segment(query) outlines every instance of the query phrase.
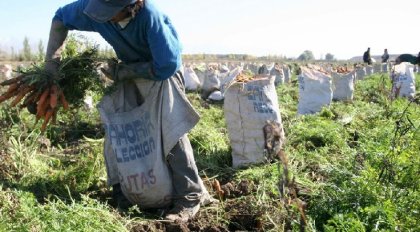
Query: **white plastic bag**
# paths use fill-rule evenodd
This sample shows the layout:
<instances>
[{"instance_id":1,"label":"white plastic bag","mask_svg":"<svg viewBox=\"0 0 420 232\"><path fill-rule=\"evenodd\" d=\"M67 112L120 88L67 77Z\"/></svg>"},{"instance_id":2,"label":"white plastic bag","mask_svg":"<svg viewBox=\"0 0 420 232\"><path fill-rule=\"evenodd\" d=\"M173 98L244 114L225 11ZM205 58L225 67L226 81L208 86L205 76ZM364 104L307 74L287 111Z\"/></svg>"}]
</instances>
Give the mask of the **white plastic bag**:
<instances>
[{"instance_id":1,"label":"white plastic bag","mask_svg":"<svg viewBox=\"0 0 420 232\"><path fill-rule=\"evenodd\" d=\"M382 68L381 72L384 73L388 73L389 70L388 65L389 67L388 63L382 63Z\"/></svg>"},{"instance_id":2,"label":"white plastic bag","mask_svg":"<svg viewBox=\"0 0 420 232\"><path fill-rule=\"evenodd\" d=\"M381 73L382 71L382 64L377 63L375 64L374 65L374 73Z\"/></svg>"},{"instance_id":3,"label":"white plastic bag","mask_svg":"<svg viewBox=\"0 0 420 232\"><path fill-rule=\"evenodd\" d=\"M344 73L338 73L334 72L332 73L333 93L333 100L344 101L349 101L353 100L354 86L355 76L355 72L353 71L354 72Z\"/></svg>"},{"instance_id":4,"label":"white plastic bag","mask_svg":"<svg viewBox=\"0 0 420 232\"><path fill-rule=\"evenodd\" d=\"M266 76L259 76L263 79L251 81L247 83L236 83L229 86L225 93L224 108L224 112L227 125L230 142L232 149L232 163L233 167L245 166L251 164L261 163L265 160L264 153L264 137L263 128L266 124L268 119L277 122L282 125L277 95L274 84L274 77ZM284 138L283 128L281 128L282 133Z\"/></svg>"},{"instance_id":5,"label":"white plastic bag","mask_svg":"<svg viewBox=\"0 0 420 232\"><path fill-rule=\"evenodd\" d=\"M299 93L298 114L304 115L305 114L311 114L319 112L323 106L329 106L332 100L332 83L330 75L311 68L301 67L301 73L298 78L299 82Z\"/></svg>"},{"instance_id":6,"label":"white plastic bag","mask_svg":"<svg viewBox=\"0 0 420 232\"><path fill-rule=\"evenodd\" d=\"M366 75L368 76L373 74L374 72L374 68L373 67L368 65L368 66L365 67L366 71Z\"/></svg>"},{"instance_id":7,"label":"white plastic bag","mask_svg":"<svg viewBox=\"0 0 420 232\"><path fill-rule=\"evenodd\" d=\"M230 71L227 75L223 75L223 79L222 76L219 77L221 89L222 94L224 92L227 86L228 85L243 71L242 67L236 67L236 68Z\"/></svg>"},{"instance_id":8,"label":"white plastic bag","mask_svg":"<svg viewBox=\"0 0 420 232\"><path fill-rule=\"evenodd\" d=\"M285 80L285 76L283 68L282 69L280 65L275 65L270 71L270 76L274 76L275 78L275 83L274 81L275 86L281 85L284 84Z\"/></svg>"},{"instance_id":9,"label":"white plastic bag","mask_svg":"<svg viewBox=\"0 0 420 232\"><path fill-rule=\"evenodd\" d=\"M184 72L185 88L188 90L197 90L201 85L200 81L197 75L193 69L192 67L187 66L185 67L184 68Z\"/></svg>"},{"instance_id":10,"label":"white plastic bag","mask_svg":"<svg viewBox=\"0 0 420 232\"><path fill-rule=\"evenodd\" d=\"M391 75L392 81L392 89L393 97L403 97L414 98L415 94L415 82L414 65L408 62L404 62L402 63L394 66L394 70L393 68Z\"/></svg>"},{"instance_id":11,"label":"white plastic bag","mask_svg":"<svg viewBox=\"0 0 420 232\"><path fill-rule=\"evenodd\" d=\"M356 70L356 79L359 80L363 80L366 75L366 69L363 67L357 67Z\"/></svg>"},{"instance_id":12,"label":"white plastic bag","mask_svg":"<svg viewBox=\"0 0 420 232\"><path fill-rule=\"evenodd\" d=\"M207 99L210 94L216 90L219 90L220 92L221 87L221 83L218 76L219 76L219 72L216 70L212 68L210 68L206 70L206 73L204 81L202 88L202 92L201 95L203 99Z\"/></svg>"}]
</instances>

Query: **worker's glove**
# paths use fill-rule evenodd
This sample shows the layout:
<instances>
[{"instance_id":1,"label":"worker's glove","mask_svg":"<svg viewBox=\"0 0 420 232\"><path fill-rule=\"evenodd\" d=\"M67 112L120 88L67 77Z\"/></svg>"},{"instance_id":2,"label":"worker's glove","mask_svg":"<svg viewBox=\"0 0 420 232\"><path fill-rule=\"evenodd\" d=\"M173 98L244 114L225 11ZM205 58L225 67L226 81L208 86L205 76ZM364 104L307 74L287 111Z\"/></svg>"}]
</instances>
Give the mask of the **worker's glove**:
<instances>
[{"instance_id":1,"label":"worker's glove","mask_svg":"<svg viewBox=\"0 0 420 232\"><path fill-rule=\"evenodd\" d=\"M60 64L58 60L59 59L51 59L53 60L49 60L45 61L45 66L44 68L45 70L50 76L54 78L58 78L59 74L59 68Z\"/></svg>"},{"instance_id":2,"label":"worker's glove","mask_svg":"<svg viewBox=\"0 0 420 232\"><path fill-rule=\"evenodd\" d=\"M153 74L150 63L141 62L133 63L128 64L123 62L119 62L115 59L109 59L103 68L102 66L101 71L109 78L115 81L123 81L135 79L137 78L154 79Z\"/></svg>"}]
</instances>

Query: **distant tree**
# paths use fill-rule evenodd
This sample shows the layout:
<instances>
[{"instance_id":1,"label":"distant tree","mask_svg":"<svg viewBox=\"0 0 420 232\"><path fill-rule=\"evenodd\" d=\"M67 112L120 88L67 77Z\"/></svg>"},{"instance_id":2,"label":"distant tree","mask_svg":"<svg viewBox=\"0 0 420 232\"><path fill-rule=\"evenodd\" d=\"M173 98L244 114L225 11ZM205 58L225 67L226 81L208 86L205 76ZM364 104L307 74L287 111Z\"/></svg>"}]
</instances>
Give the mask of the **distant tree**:
<instances>
[{"instance_id":1,"label":"distant tree","mask_svg":"<svg viewBox=\"0 0 420 232\"><path fill-rule=\"evenodd\" d=\"M43 41L41 39L38 44L38 49L37 60L39 61L43 61L43 60L45 56Z\"/></svg>"},{"instance_id":2,"label":"distant tree","mask_svg":"<svg viewBox=\"0 0 420 232\"><path fill-rule=\"evenodd\" d=\"M325 56L325 60L330 61L336 60L335 59L334 55L330 54L332 53L327 53Z\"/></svg>"},{"instance_id":3,"label":"distant tree","mask_svg":"<svg viewBox=\"0 0 420 232\"><path fill-rule=\"evenodd\" d=\"M306 50L297 58L297 59L301 61L306 61L313 60L315 59L313 54L312 51Z\"/></svg>"},{"instance_id":4,"label":"distant tree","mask_svg":"<svg viewBox=\"0 0 420 232\"><path fill-rule=\"evenodd\" d=\"M23 43L22 57L23 60L28 61L32 60L32 55L31 48L29 44L29 39L25 36Z\"/></svg>"}]
</instances>

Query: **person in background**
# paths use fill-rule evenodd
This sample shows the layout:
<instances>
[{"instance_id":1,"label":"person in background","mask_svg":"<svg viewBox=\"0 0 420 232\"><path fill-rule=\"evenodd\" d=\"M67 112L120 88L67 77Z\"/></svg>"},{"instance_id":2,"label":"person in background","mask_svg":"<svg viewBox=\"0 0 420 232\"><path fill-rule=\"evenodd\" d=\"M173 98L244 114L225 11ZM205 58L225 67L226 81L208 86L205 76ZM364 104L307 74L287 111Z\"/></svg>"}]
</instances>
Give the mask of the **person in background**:
<instances>
[{"instance_id":1,"label":"person in background","mask_svg":"<svg viewBox=\"0 0 420 232\"><path fill-rule=\"evenodd\" d=\"M369 65L373 64L372 63L372 61L370 53L370 46L367 50L367 51L364 52L363 57L363 62Z\"/></svg>"},{"instance_id":2,"label":"person in background","mask_svg":"<svg viewBox=\"0 0 420 232\"><path fill-rule=\"evenodd\" d=\"M384 53L381 57L382 61L382 63L386 63L388 61L389 57L389 55L387 49L384 49Z\"/></svg>"},{"instance_id":3,"label":"person in background","mask_svg":"<svg viewBox=\"0 0 420 232\"><path fill-rule=\"evenodd\" d=\"M181 90L185 89L181 70L182 65L181 46L177 33L170 19L156 7L153 0L77 0L62 7L57 10L52 20L45 60L45 69L53 75L57 73L62 50L69 30L97 32L112 46L115 51L119 61L110 65L107 71L115 81L124 81L128 78L143 78L158 82L173 78L174 82L178 84ZM165 219L186 221L193 217L199 209L205 192L207 192L198 173L190 142L186 134L183 135L172 149L165 161L172 173L172 181L174 190L173 203L173 208L167 212ZM127 209L127 200L122 192L119 178L110 179L110 169L107 164L108 174L108 184L113 187L113 198L121 208ZM188 101L186 95L184 99L179 101ZM195 121L188 124L194 126ZM117 173L112 174L118 177Z\"/></svg>"},{"instance_id":4,"label":"person in background","mask_svg":"<svg viewBox=\"0 0 420 232\"><path fill-rule=\"evenodd\" d=\"M269 73L268 69L266 64L263 64L263 65L259 67L258 72L258 74L263 74L264 75Z\"/></svg>"},{"instance_id":5,"label":"person in background","mask_svg":"<svg viewBox=\"0 0 420 232\"><path fill-rule=\"evenodd\" d=\"M420 52L419 52L417 57L413 55L409 54L402 54L397 57L395 61L395 64L399 64L403 62L408 62L415 65L420 65Z\"/></svg>"}]
</instances>

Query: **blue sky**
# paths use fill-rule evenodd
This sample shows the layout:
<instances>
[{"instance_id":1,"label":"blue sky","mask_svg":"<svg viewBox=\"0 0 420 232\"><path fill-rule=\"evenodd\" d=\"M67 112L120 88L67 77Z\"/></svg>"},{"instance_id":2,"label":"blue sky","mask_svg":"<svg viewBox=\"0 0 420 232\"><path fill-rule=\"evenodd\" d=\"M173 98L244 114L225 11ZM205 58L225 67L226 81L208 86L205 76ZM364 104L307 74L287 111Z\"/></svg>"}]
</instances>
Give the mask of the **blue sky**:
<instances>
[{"instance_id":1,"label":"blue sky","mask_svg":"<svg viewBox=\"0 0 420 232\"><path fill-rule=\"evenodd\" d=\"M283 55L289 57L296 57L306 50L312 51L317 59L329 52L339 59L346 59L360 55L370 46L372 55L381 55L386 47L391 54L410 53L417 54L420 50L418 43L420 33L418 25L420 13L420 0L414 0L353 0L349 1L331 0L320 0L316 1L302 0L214 0L210 1L190 0L155 0L156 4L169 15L176 27L184 47L184 53L217 53L221 54L236 53L244 53L256 55ZM14 1L0 0L0 49L10 51L12 46L16 51L21 48L24 37L27 36L34 48L42 39L46 47L51 18L58 7L70 3L74 0L24 0ZM87 33L86 35L103 46L107 45L97 34Z\"/></svg>"}]
</instances>

